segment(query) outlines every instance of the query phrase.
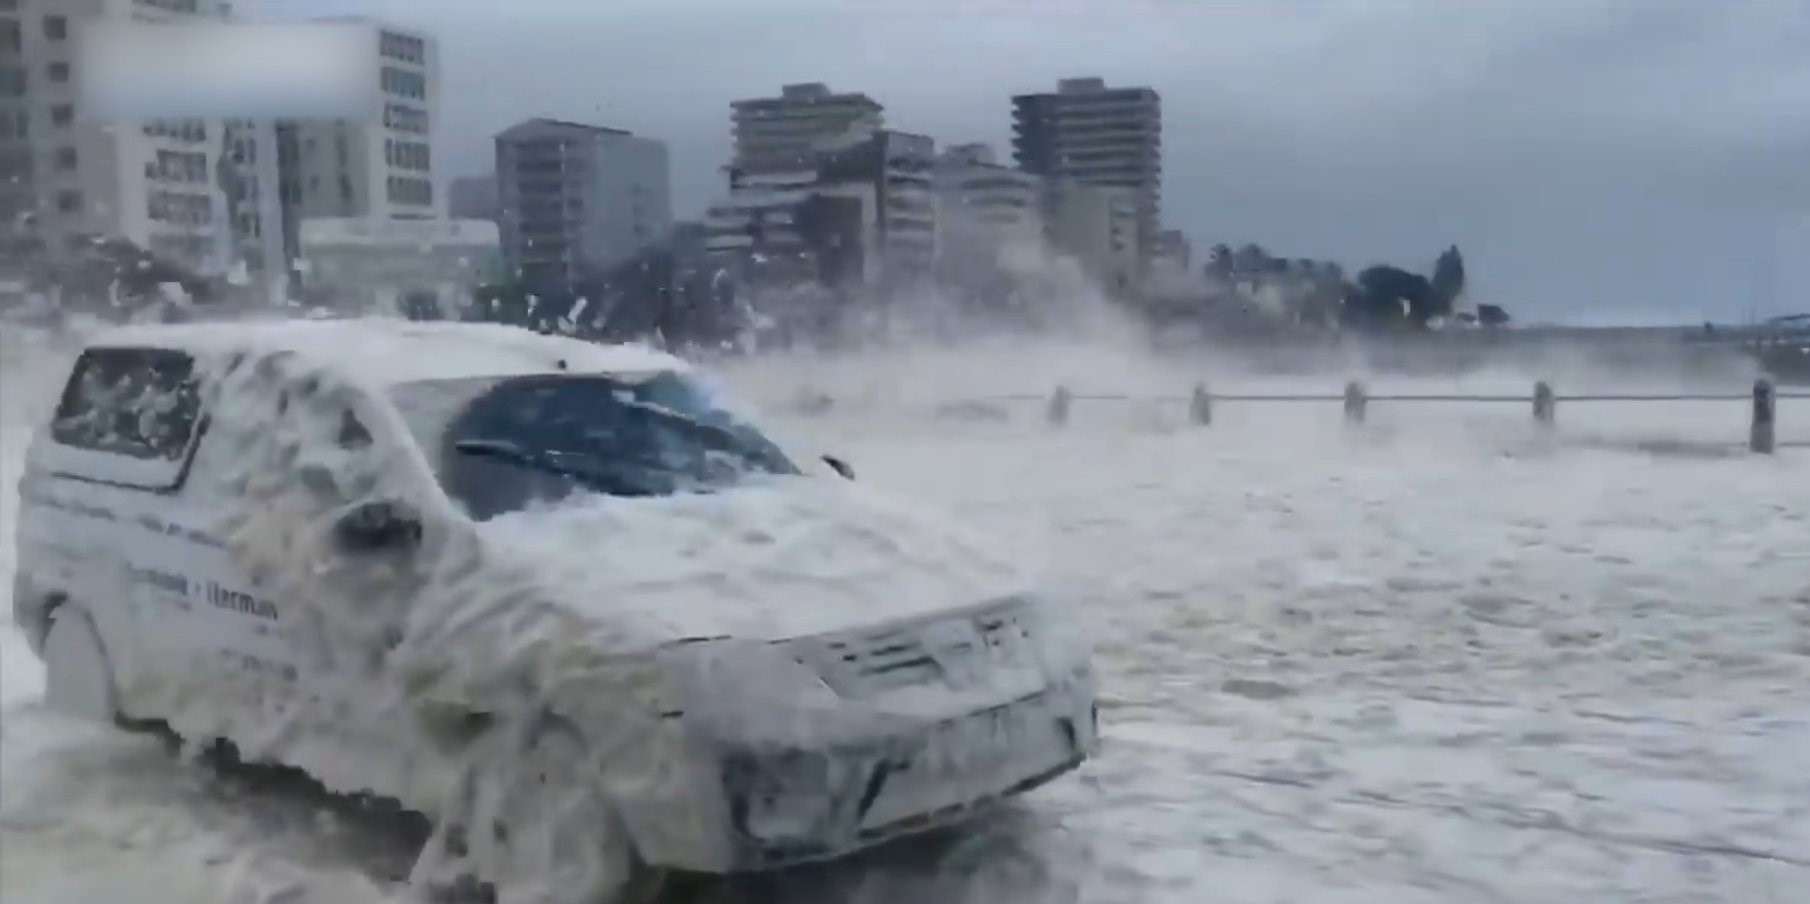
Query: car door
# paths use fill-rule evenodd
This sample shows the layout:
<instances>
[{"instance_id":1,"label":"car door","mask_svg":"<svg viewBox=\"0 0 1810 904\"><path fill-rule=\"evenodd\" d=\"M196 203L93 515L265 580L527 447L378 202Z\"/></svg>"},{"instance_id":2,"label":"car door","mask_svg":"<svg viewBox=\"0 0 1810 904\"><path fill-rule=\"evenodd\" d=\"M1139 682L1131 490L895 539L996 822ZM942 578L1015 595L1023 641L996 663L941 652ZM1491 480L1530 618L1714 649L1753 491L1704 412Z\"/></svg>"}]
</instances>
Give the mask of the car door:
<instances>
[{"instance_id":1,"label":"car door","mask_svg":"<svg viewBox=\"0 0 1810 904\"><path fill-rule=\"evenodd\" d=\"M223 571L244 576L243 593L213 601L240 615L243 626L268 618L267 630L212 635L220 656L254 657L293 677L280 713L268 705L254 713L253 753L301 767L328 784L385 791L394 782L371 777L401 771L385 761L405 749L407 721L385 717L394 684L383 666L388 643L397 636L418 583L407 548L361 549L346 546L347 524L353 533L398 484L406 486L406 462L375 398L298 362L265 358L236 367L224 378L196 470L218 476L204 482L228 514L221 521ZM352 764L356 773L336 773Z\"/></svg>"},{"instance_id":2,"label":"car door","mask_svg":"<svg viewBox=\"0 0 1810 904\"><path fill-rule=\"evenodd\" d=\"M41 570L52 590L87 608L105 643L125 714L143 718L163 717L153 692L168 687L183 669L192 607L205 572L203 550L212 538L185 507L184 493L202 424L195 362L189 354L168 348L91 348L79 356L49 424L31 444L21 497L32 510L29 547L52 559Z\"/></svg>"},{"instance_id":3,"label":"car door","mask_svg":"<svg viewBox=\"0 0 1810 904\"><path fill-rule=\"evenodd\" d=\"M269 358L250 360L241 357L225 364L213 391L207 431L198 447L191 495L198 509L207 511L218 542L207 548L206 584L198 597L209 617L206 629L194 632L194 640L211 659L247 676L243 679L292 704L318 704L331 693L322 686L337 661L322 619L339 607L340 600L320 597L318 575L336 568L334 553L321 542L336 510L345 506L345 494L320 476L322 458L345 457L368 445L372 437L353 413L352 393L321 388L325 378L311 377L311 385L293 385L284 365ZM324 405L339 406L334 430L321 427L318 410Z\"/></svg>"}]
</instances>

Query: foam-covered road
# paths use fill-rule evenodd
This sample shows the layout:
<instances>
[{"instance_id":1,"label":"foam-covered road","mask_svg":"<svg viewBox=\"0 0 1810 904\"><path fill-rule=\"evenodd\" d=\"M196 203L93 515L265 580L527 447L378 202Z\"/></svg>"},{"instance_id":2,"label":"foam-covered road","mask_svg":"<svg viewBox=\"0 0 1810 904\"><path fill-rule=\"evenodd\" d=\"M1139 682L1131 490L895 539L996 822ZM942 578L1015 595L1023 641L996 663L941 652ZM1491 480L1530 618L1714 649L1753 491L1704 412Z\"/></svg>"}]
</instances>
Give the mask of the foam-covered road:
<instances>
[{"instance_id":1,"label":"foam-covered road","mask_svg":"<svg viewBox=\"0 0 1810 904\"><path fill-rule=\"evenodd\" d=\"M852 461L864 482L887 485L1009 538L1081 604L1104 670L1106 748L1098 761L964 840L903 850L764 883L704 888L707 900L1265 902L1788 902L1810 882L1810 451L1754 458L1704 443L1741 437L1744 409L1717 402L1562 420L1556 438L1537 437L1523 414L1450 407L1379 410L1365 431L1344 431L1334 409L1224 409L1209 430L1183 427L1180 406L1096 405L1059 432L1037 423L1034 404L1002 423L938 421L918 407L883 403L785 424L793 433ZM373 901L395 892L387 877L407 864L407 839L385 823L350 818L303 792L247 789L171 759L152 742L70 727L36 709L37 666L10 631L0 645L6 707L0 722L0 898L11 904L76 902ZM11 517L25 375L6 373L5 516ZM1810 405L1795 403L1780 418L1810 429Z\"/></svg>"}]
</instances>

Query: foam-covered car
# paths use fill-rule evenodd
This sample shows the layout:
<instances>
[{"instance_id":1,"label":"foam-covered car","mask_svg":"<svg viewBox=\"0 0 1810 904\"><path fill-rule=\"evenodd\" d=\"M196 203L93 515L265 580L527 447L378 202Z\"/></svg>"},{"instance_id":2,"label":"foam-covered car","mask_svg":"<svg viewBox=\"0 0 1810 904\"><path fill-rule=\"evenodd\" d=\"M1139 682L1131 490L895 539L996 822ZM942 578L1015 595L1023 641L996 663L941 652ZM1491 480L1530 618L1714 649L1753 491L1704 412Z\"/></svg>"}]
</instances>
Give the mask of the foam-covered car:
<instances>
[{"instance_id":1,"label":"foam-covered car","mask_svg":"<svg viewBox=\"0 0 1810 904\"><path fill-rule=\"evenodd\" d=\"M126 726L163 725L193 744L227 740L246 758L301 767L336 791L381 795L427 815L437 827L412 879L425 884L471 882L576 901L626 893L671 870L734 873L838 856L905 834L954 822L1075 768L1098 748L1089 650L1068 613L1004 558L945 523L856 482L847 464L790 453L684 361L643 347L603 346L494 325L329 320L127 327L93 338L77 358L51 418L35 433L21 481L14 619L46 663L49 706Z\"/></svg>"}]
</instances>

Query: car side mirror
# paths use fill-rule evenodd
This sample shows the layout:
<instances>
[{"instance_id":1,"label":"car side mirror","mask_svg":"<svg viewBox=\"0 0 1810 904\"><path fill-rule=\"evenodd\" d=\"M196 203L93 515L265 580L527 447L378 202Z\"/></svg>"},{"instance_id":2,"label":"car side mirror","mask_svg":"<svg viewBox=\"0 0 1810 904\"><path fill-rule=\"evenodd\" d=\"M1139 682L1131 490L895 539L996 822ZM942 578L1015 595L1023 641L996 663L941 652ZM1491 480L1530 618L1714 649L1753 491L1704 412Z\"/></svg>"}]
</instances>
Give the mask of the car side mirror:
<instances>
[{"instance_id":1,"label":"car side mirror","mask_svg":"<svg viewBox=\"0 0 1810 904\"><path fill-rule=\"evenodd\" d=\"M420 543L423 533L421 517L406 505L391 501L374 501L359 505L341 517L334 526L334 539L340 550L353 554L365 554L388 551L399 551L412 549Z\"/></svg>"},{"instance_id":2,"label":"car side mirror","mask_svg":"<svg viewBox=\"0 0 1810 904\"><path fill-rule=\"evenodd\" d=\"M825 455L821 457L839 476L851 481L855 480L855 472L852 466L844 460L832 455Z\"/></svg>"}]
</instances>

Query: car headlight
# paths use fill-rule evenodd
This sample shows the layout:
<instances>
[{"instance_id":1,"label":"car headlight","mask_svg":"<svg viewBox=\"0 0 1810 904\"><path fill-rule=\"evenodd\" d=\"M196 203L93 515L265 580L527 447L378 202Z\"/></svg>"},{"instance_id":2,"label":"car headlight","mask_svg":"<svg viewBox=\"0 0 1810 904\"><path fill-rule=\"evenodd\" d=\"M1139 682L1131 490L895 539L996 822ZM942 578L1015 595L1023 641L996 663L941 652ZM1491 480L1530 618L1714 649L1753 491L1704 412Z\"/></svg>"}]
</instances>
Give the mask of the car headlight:
<instances>
[{"instance_id":1,"label":"car headlight","mask_svg":"<svg viewBox=\"0 0 1810 904\"><path fill-rule=\"evenodd\" d=\"M778 751L763 753L733 751L723 758L721 780L729 802L731 823L741 834L771 843L807 839L821 834L833 819L839 797L829 757L820 751Z\"/></svg>"},{"instance_id":2,"label":"car headlight","mask_svg":"<svg viewBox=\"0 0 1810 904\"><path fill-rule=\"evenodd\" d=\"M1072 672L1088 670L1091 666L1092 645L1082 627L1073 607L1065 601L1053 597L1037 596L1028 602L1024 611L1032 645L1046 672L1051 675L1066 675Z\"/></svg>"}]
</instances>

